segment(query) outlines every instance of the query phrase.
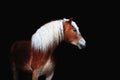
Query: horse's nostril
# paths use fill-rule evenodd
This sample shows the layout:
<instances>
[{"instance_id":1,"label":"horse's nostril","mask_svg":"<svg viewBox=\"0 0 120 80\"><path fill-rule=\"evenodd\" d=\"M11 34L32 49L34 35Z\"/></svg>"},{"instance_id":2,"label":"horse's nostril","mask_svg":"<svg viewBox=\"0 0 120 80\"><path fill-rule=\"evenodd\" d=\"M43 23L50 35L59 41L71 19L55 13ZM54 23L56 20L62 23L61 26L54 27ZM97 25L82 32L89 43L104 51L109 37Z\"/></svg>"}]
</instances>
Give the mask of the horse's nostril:
<instances>
[{"instance_id":1,"label":"horse's nostril","mask_svg":"<svg viewBox=\"0 0 120 80\"><path fill-rule=\"evenodd\" d=\"M85 46L86 42L84 39L85 38L81 38L79 42L81 44L79 45Z\"/></svg>"}]
</instances>

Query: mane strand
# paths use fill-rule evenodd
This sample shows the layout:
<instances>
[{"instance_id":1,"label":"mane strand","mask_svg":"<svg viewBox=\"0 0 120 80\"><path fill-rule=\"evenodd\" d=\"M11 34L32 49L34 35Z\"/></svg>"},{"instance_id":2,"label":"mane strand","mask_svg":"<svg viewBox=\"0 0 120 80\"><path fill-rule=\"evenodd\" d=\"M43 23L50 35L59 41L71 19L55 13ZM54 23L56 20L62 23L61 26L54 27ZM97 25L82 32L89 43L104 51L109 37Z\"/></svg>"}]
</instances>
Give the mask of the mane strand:
<instances>
[{"instance_id":1,"label":"mane strand","mask_svg":"<svg viewBox=\"0 0 120 80\"><path fill-rule=\"evenodd\" d=\"M63 40L64 36L63 31L63 27L62 20L55 20L57 21L52 21L48 23L45 24L38 29L32 36L32 48L36 49L37 50L43 51L43 52L47 51L51 48L53 48L59 44L59 42L61 42Z\"/></svg>"}]
</instances>

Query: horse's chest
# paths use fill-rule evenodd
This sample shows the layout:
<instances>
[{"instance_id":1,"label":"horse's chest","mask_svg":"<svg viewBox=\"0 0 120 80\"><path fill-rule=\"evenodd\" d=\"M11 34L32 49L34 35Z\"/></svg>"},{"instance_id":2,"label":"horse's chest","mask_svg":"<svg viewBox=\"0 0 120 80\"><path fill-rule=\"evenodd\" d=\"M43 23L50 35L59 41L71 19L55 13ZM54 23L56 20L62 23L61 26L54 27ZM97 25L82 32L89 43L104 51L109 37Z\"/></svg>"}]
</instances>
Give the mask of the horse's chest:
<instances>
[{"instance_id":1,"label":"horse's chest","mask_svg":"<svg viewBox=\"0 0 120 80\"><path fill-rule=\"evenodd\" d=\"M39 73L40 75L44 74L48 74L51 73L52 70L53 72L54 66L53 60L52 62L50 59L44 64L46 65L42 65L44 66L40 68L40 72Z\"/></svg>"}]
</instances>

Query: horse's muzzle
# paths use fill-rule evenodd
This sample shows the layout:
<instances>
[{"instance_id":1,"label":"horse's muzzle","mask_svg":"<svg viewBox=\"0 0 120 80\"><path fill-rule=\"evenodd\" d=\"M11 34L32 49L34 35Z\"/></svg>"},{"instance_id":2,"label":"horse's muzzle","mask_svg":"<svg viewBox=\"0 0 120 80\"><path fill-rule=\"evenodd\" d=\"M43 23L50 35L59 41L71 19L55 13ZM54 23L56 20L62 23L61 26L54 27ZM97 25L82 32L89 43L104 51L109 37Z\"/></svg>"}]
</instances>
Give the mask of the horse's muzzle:
<instances>
[{"instance_id":1,"label":"horse's muzzle","mask_svg":"<svg viewBox=\"0 0 120 80\"><path fill-rule=\"evenodd\" d=\"M85 42L84 38L81 38L79 42L81 44L79 44L81 48L85 48L86 46L86 40Z\"/></svg>"},{"instance_id":2,"label":"horse's muzzle","mask_svg":"<svg viewBox=\"0 0 120 80\"><path fill-rule=\"evenodd\" d=\"M82 45L80 44L81 49L82 48L85 48L86 46L87 45Z\"/></svg>"}]
</instances>

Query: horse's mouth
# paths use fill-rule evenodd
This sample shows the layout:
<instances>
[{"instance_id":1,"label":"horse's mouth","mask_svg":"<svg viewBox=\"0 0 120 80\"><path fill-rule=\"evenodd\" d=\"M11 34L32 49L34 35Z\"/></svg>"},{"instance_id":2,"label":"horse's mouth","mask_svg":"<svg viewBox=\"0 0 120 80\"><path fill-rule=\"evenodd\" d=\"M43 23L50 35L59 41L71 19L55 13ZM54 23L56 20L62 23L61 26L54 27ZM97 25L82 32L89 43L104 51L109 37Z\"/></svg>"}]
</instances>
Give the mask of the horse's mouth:
<instances>
[{"instance_id":1,"label":"horse's mouth","mask_svg":"<svg viewBox=\"0 0 120 80\"><path fill-rule=\"evenodd\" d=\"M85 48L87 46L85 45L80 45L82 44L78 45L78 48L81 49Z\"/></svg>"}]
</instances>

